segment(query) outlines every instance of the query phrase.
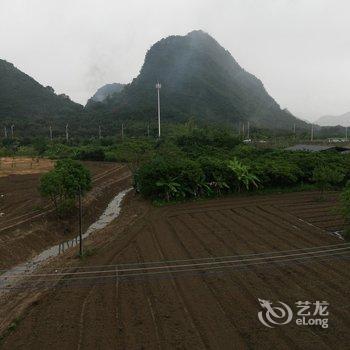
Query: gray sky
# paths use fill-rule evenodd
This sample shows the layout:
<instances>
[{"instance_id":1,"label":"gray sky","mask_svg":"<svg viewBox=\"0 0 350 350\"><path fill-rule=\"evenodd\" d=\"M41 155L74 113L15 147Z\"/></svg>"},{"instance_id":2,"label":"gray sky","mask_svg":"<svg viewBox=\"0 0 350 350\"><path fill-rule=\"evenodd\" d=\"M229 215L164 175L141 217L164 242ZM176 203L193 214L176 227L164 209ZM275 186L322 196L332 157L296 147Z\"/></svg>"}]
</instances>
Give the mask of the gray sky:
<instances>
[{"instance_id":1,"label":"gray sky","mask_svg":"<svg viewBox=\"0 0 350 350\"><path fill-rule=\"evenodd\" d=\"M299 117L311 120L325 114L340 114L350 111L350 1L344 0L146 0L0 0L0 57L9 61L44 85L50 85L59 93L66 93L74 100L83 104L102 84L114 82L127 83L137 76L143 62L145 54L151 45L163 37L174 34L183 35L194 29L203 29L213 36L223 46L229 50L241 66L261 79L269 93L275 98L282 108L286 108Z\"/></svg>"}]
</instances>

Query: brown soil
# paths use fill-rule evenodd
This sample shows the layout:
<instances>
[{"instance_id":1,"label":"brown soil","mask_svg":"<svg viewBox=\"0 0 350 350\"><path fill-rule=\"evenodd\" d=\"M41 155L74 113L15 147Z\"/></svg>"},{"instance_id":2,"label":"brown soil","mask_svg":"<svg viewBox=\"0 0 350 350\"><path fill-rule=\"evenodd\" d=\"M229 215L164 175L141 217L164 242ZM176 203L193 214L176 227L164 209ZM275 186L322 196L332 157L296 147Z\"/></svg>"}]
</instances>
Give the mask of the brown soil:
<instances>
[{"instance_id":1,"label":"brown soil","mask_svg":"<svg viewBox=\"0 0 350 350\"><path fill-rule=\"evenodd\" d=\"M12 291L0 299L0 329L4 331L10 319L23 314L12 331L7 332L2 344L3 349L246 349L348 349L350 318L349 308L350 286L349 259L311 260L303 264L291 263L287 265L270 264L262 266L254 266L245 270L233 269L220 274L168 275L164 278L128 279L110 279L108 283L99 284L97 279L88 284L75 283L64 277L55 288L30 289L30 280L23 284L23 289ZM121 216L101 232L92 236L88 243L97 250L83 262L74 258L74 249L64 257L51 262L45 271L74 265L74 272L79 268L124 263L198 258L278 251L343 243L338 239L328 234L327 230L341 229L344 223L332 210L337 204L337 194L329 194L327 201L319 202L317 192L279 195L228 198L156 208L132 194L127 197ZM324 329L319 326L298 326L294 323L269 329L258 322L257 313L261 310L257 298L285 302L292 306L298 301L327 300L330 304L329 329ZM34 284L41 282L32 278Z\"/></svg>"},{"instance_id":2,"label":"brown soil","mask_svg":"<svg viewBox=\"0 0 350 350\"><path fill-rule=\"evenodd\" d=\"M0 178L0 193L4 195L1 205L1 210L4 214L0 220L0 268L7 268L27 260L48 247L76 236L78 232L78 212L73 213L68 219L58 220L56 214L52 211L52 207L48 201L42 199L38 191L41 174L30 174L28 175L12 175ZM118 192L131 184L131 174L126 166L113 163L83 162L89 169L93 177L93 188L84 199L84 230L97 219L108 203Z\"/></svg>"},{"instance_id":3,"label":"brown soil","mask_svg":"<svg viewBox=\"0 0 350 350\"><path fill-rule=\"evenodd\" d=\"M0 177L16 174L34 174L46 172L52 169L54 163L52 160L34 157L30 158L31 157L0 157Z\"/></svg>"}]
</instances>

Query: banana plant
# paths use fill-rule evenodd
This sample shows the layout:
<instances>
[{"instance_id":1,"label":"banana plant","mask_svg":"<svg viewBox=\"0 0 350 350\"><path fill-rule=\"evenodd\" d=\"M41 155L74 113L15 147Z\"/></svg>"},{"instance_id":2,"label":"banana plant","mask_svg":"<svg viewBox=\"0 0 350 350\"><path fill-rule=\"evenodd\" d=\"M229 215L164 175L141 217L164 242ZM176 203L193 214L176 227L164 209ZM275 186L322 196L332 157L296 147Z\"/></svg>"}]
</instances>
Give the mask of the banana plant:
<instances>
[{"instance_id":1,"label":"banana plant","mask_svg":"<svg viewBox=\"0 0 350 350\"><path fill-rule=\"evenodd\" d=\"M176 177L171 179L158 181L156 182L156 186L159 187L164 191L166 200L170 201L171 198L180 197L180 196L184 197L185 193L181 186L182 185L177 182L176 181Z\"/></svg>"},{"instance_id":2,"label":"banana plant","mask_svg":"<svg viewBox=\"0 0 350 350\"><path fill-rule=\"evenodd\" d=\"M252 187L252 186L258 189L260 181L256 175L250 172L250 171L249 167L245 165L240 162L235 158L234 159L229 161L228 163L228 167L234 174L238 181L238 191L241 191L243 185L247 191L248 190Z\"/></svg>"}]
</instances>

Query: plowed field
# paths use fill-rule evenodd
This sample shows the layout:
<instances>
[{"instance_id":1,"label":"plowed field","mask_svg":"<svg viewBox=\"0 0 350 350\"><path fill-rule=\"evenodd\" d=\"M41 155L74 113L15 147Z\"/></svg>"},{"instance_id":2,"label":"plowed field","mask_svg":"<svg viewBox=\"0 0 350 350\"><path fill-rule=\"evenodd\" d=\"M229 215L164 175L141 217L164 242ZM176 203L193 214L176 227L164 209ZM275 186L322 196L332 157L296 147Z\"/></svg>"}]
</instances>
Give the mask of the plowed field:
<instances>
[{"instance_id":1,"label":"plowed field","mask_svg":"<svg viewBox=\"0 0 350 350\"><path fill-rule=\"evenodd\" d=\"M348 349L350 342L350 292L349 245L329 233L343 228L344 223L334 209L338 206L336 193L327 194L327 201L320 201L317 192L264 196L234 197L195 203L175 205L156 209L132 194L127 198L121 217L105 230L106 243L99 246L97 253L73 267L62 266L48 267L22 285L22 289L9 291L7 298L14 300L31 297L36 300L27 310L13 331L9 332L2 342L3 349L319 349ZM269 328L258 321L258 312L262 310L258 299L286 302L294 311L296 301L327 301L329 305L329 327L313 326L299 326L294 322ZM9 313L11 303L4 297L0 304L1 311ZM40 291L56 281L61 281L49 290Z\"/></svg>"}]
</instances>

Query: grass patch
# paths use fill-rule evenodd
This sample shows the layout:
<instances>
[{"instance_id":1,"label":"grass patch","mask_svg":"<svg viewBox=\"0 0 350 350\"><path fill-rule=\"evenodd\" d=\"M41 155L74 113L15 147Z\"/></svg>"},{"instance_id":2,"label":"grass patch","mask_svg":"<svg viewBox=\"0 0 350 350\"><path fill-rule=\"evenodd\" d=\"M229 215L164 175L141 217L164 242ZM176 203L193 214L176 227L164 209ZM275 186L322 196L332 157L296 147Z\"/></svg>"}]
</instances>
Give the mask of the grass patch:
<instances>
[{"instance_id":1,"label":"grass patch","mask_svg":"<svg viewBox=\"0 0 350 350\"><path fill-rule=\"evenodd\" d=\"M85 248L87 249L83 249L82 255L81 255L78 253L76 257L81 260L85 260L90 257L95 255L97 251L97 249L95 248Z\"/></svg>"},{"instance_id":2,"label":"grass patch","mask_svg":"<svg viewBox=\"0 0 350 350\"><path fill-rule=\"evenodd\" d=\"M15 318L4 332L4 333L0 335L0 346L2 341L3 342L6 338L7 337L17 329L19 325L22 320L22 318L20 317L16 317L18 318Z\"/></svg>"}]
</instances>

